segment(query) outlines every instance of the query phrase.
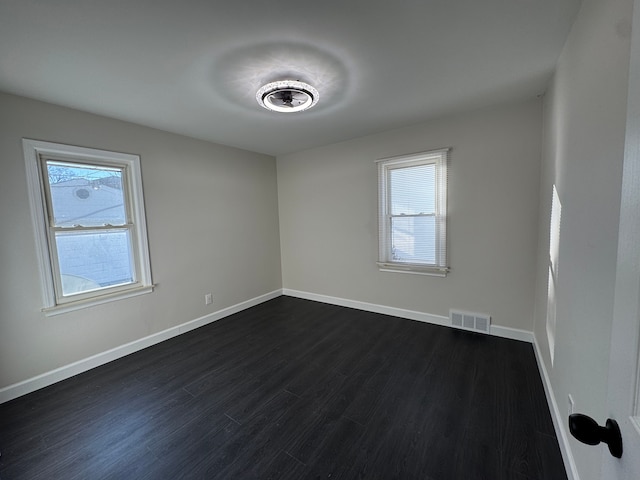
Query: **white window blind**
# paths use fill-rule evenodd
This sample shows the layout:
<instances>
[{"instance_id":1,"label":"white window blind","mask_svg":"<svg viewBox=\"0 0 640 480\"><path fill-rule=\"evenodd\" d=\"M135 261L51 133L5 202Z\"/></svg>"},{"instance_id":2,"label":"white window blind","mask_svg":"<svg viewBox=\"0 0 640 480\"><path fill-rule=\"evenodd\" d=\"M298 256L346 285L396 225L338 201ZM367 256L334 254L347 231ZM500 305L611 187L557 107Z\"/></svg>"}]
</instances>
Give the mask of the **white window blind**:
<instances>
[{"instance_id":1,"label":"white window blind","mask_svg":"<svg viewBox=\"0 0 640 480\"><path fill-rule=\"evenodd\" d=\"M445 149L378 160L379 213L379 267L383 270L403 271L417 273L444 275L448 271L446 248L447 241L446 232L447 167L449 149Z\"/></svg>"}]
</instances>

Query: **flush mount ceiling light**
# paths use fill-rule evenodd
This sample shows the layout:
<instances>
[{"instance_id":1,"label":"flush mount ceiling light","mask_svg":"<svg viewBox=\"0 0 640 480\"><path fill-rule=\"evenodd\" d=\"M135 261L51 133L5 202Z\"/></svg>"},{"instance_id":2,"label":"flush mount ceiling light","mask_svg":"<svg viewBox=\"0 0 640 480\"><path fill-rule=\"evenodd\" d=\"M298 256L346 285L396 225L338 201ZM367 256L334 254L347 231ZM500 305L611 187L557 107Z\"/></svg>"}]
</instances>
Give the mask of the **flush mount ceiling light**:
<instances>
[{"instance_id":1,"label":"flush mount ceiling light","mask_svg":"<svg viewBox=\"0 0 640 480\"><path fill-rule=\"evenodd\" d=\"M303 82L290 80L283 80L269 83L261 87L256 94L256 98L259 104L265 108L276 112L291 113L306 110L312 107L317 103L319 96L318 91L310 85Z\"/></svg>"}]
</instances>

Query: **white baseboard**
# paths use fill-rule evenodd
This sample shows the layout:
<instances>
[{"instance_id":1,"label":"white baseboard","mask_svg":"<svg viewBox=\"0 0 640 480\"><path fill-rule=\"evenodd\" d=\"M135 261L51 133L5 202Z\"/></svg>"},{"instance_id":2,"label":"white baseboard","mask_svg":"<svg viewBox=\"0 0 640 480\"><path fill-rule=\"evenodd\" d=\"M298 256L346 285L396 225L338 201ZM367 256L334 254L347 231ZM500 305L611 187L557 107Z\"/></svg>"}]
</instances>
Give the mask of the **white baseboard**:
<instances>
[{"instance_id":1,"label":"white baseboard","mask_svg":"<svg viewBox=\"0 0 640 480\"><path fill-rule=\"evenodd\" d=\"M283 293L284 295L336 305L377 313L383 314L454 328L451 324L449 317L393 307L341 298L288 289L284 288ZM495 325L491 325L489 334L495 336L533 343L534 339L533 333L528 331Z\"/></svg>"},{"instance_id":2,"label":"white baseboard","mask_svg":"<svg viewBox=\"0 0 640 480\"><path fill-rule=\"evenodd\" d=\"M403 318L445 326L449 326L449 319L446 317L415 311L364 302L335 297L284 288L283 295L304 299L316 301L329 304L346 307Z\"/></svg>"},{"instance_id":3,"label":"white baseboard","mask_svg":"<svg viewBox=\"0 0 640 480\"><path fill-rule=\"evenodd\" d=\"M239 312L282 295L288 296L378 313L454 328L447 317L393 307L288 289L274 291L151 335L26 380L0 389L0 404L55 383L140 350ZM533 343L536 358L544 387L558 441L569 480L580 480L570 448L566 429L552 390L550 380L537 343L532 332L500 326L492 325L490 331L491 335Z\"/></svg>"},{"instance_id":4,"label":"white baseboard","mask_svg":"<svg viewBox=\"0 0 640 480\"><path fill-rule=\"evenodd\" d=\"M496 325L491 325L489 334L500 337L528 342L533 344L536 359L539 369L551 415L566 471L568 476L568 480L580 480L569 444L563 418L558 408L551 386L549 377L533 332ZM342 306L414 320L455 328L447 317L363 302L287 289L283 289L283 294L289 296Z\"/></svg>"},{"instance_id":5,"label":"white baseboard","mask_svg":"<svg viewBox=\"0 0 640 480\"><path fill-rule=\"evenodd\" d=\"M541 376L554 427L564 463L566 472L569 480L580 480L579 476L569 443L569 439L567 431L565 427L565 420L558 407L548 374L537 341L534 336L534 349L536 359Z\"/></svg>"},{"instance_id":6,"label":"white baseboard","mask_svg":"<svg viewBox=\"0 0 640 480\"><path fill-rule=\"evenodd\" d=\"M231 315L282 295L282 290L276 290L204 316L128 343L34 377L0 389L0 404L71 377L135 352Z\"/></svg>"},{"instance_id":7,"label":"white baseboard","mask_svg":"<svg viewBox=\"0 0 640 480\"><path fill-rule=\"evenodd\" d=\"M504 338L522 341L529 343L534 343L534 334L530 331L497 325L490 325L490 334L496 336Z\"/></svg>"}]
</instances>

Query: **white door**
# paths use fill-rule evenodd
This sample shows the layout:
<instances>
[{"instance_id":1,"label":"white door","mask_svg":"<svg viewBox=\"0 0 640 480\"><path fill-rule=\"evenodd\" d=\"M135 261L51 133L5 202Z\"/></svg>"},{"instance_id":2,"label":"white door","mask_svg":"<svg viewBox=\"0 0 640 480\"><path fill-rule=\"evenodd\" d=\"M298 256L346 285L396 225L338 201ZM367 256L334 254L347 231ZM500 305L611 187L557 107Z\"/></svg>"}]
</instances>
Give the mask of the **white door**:
<instances>
[{"instance_id":1,"label":"white door","mask_svg":"<svg viewBox=\"0 0 640 480\"><path fill-rule=\"evenodd\" d=\"M620 459L611 456L607 448L603 448L601 480L640 480L640 353L639 349L640 331L640 0L635 0L632 27L631 53L625 155L623 173L622 196L616 279L607 404L608 416L618 422L622 433L623 453ZM598 419L601 425L605 419Z\"/></svg>"}]
</instances>

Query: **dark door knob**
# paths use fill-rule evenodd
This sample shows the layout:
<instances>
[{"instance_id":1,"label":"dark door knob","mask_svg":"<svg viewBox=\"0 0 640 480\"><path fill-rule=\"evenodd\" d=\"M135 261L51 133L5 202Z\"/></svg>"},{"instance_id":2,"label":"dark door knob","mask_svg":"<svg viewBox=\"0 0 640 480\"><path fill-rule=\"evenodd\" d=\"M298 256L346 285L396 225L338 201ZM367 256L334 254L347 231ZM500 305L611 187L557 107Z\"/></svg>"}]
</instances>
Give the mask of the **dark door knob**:
<instances>
[{"instance_id":1,"label":"dark door knob","mask_svg":"<svg viewBox=\"0 0 640 480\"><path fill-rule=\"evenodd\" d=\"M612 419L607 419L605 427L599 426L595 420L583 414L573 414L569 416L569 428L572 435L581 442L590 445L597 445L602 442L607 443L610 453L617 458L621 458L623 450L621 433L618 425L616 421Z\"/></svg>"}]
</instances>

